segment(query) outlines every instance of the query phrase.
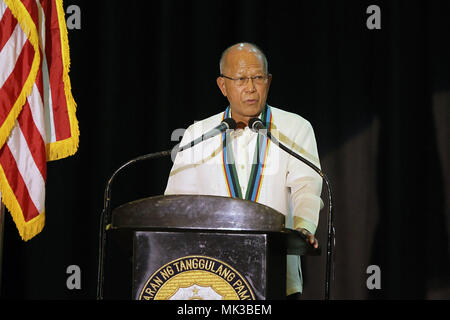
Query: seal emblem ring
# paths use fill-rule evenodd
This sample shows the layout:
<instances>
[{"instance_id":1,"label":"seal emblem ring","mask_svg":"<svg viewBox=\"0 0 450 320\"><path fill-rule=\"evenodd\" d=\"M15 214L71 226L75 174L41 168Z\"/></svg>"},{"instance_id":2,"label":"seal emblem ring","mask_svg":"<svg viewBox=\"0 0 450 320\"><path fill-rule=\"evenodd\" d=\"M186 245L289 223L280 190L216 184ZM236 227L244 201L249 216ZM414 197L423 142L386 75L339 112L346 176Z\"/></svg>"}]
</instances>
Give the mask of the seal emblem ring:
<instances>
[{"instance_id":1,"label":"seal emblem ring","mask_svg":"<svg viewBox=\"0 0 450 320\"><path fill-rule=\"evenodd\" d=\"M228 264L220 260L210 257L198 255L192 255L179 258L164 265L151 275L142 289L138 300L255 300L255 296L252 289L246 280L238 271Z\"/></svg>"}]
</instances>

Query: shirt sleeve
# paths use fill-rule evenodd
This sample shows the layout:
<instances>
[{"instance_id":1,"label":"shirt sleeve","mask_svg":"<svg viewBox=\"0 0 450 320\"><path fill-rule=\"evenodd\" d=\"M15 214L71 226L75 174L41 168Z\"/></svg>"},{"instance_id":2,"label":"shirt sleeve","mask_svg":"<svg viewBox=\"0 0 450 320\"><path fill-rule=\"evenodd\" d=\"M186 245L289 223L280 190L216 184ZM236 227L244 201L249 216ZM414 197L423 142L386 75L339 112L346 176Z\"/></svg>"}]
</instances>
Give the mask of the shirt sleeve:
<instances>
[{"instance_id":1,"label":"shirt sleeve","mask_svg":"<svg viewBox=\"0 0 450 320\"><path fill-rule=\"evenodd\" d=\"M320 197L322 188L322 178L311 168L296 158L289 156L287 174L286 186L290 188L290 198L292 205L294 220L294 229L303 228L314 234L318 226L319 212L323 208L323 203ZM302 156L320 168L320 164L314 132L310 123L306 121L305 123L299 126L299 130L295 136L293 143L291 147L294 151Z\"/></svg>"}]
</instances>

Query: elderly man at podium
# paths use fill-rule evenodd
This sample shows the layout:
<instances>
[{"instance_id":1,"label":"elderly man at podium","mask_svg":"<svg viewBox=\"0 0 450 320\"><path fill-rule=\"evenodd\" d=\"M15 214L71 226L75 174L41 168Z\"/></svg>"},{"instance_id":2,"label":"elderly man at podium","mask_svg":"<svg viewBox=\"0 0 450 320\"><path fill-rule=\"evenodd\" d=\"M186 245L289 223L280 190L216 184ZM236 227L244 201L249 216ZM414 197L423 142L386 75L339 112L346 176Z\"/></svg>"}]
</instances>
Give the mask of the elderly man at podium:
<instances>
[{"instance_id":1,"label":"elderly man at podium","mask_svg":"<svg viewBox=\"0 0 450 320\"><path fill-rule=\"evenodd\" d=\"M193 124L186 131L181 142L181 146L215 127L224 119L230 117L237 122L236 130L219 135L183 152L177 154L169 177L165 194L196 194L237 197L266 205L286 215L286 226L303 232L314 247L319 246L314 235L318 224L319 212L323 204L321 198L322 180L312 169L278 148L265 137L250 130L247 124L251 118L259 117L270 131L278 140L306 158L318 167L320 166L314 132L309 122L300 116L268 105L266 101L272 77L268 72L268 62L263 52L255 45L248 43L238 43L227 48L223 53L220 60L220 75L217 79L217 85L229 103L225 111ZM286 293L288 299L299 299L303 288L300 257L288 255Z\"/></svg>"}]
</instances>

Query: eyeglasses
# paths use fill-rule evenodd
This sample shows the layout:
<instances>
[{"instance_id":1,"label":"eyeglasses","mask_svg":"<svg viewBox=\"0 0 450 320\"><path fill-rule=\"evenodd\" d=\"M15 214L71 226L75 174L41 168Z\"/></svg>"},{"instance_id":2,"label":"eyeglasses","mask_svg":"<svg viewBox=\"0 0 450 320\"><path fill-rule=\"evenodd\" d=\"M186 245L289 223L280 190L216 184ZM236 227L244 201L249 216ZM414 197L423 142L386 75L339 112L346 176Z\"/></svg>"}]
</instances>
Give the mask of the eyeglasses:
<instances>
[{"instance_id":1,"label":"eyeglasses","mask_svg":"<svg viewBox=\"0 0 450 320\"><path fill-rule=\"evenodd\" d=\"M229 80L233 80L236 86L243 86L247 84L250 78L251 80L252 78L252 82L255 84L261 85L266 84L268 79L268 75L261 75L248 77L244 77L234 78L226 76L222 74L220 74L220 77L223 77L229 79Z\"/></svg>"}]
</instances>

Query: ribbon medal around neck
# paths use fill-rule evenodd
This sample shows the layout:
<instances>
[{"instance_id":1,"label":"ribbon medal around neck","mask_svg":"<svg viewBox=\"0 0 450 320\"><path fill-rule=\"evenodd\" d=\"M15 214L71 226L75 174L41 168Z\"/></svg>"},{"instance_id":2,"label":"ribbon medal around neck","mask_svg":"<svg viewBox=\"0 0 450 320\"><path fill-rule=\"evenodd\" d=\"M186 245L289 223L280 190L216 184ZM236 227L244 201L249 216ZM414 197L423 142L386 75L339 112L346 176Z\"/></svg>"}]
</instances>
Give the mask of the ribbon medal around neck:
<instances>
[{"instance_id":1,"label":"ribbon medal around neck","mask_svg":"<svg viewBox=\"0 0 450 320\"><path fill-rule=\"evenodd\" d=\"M230 136L229 130L228 130L222 134L223 156L223 166L224 174L230 197L254 201L258 200L262 182L265 165L267 158L270 140L268 138L258 134L257 141L255 148L254 157L245 197L243 197L236 169L231 143L228 143ZM267 104L260 116L260 118L265 124L269 131L272 125L272 116L271 109ZM230 117L230 107L227 107L226 111L224 112L223 119Z\"/></svg>"}]
</instances>

